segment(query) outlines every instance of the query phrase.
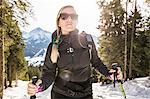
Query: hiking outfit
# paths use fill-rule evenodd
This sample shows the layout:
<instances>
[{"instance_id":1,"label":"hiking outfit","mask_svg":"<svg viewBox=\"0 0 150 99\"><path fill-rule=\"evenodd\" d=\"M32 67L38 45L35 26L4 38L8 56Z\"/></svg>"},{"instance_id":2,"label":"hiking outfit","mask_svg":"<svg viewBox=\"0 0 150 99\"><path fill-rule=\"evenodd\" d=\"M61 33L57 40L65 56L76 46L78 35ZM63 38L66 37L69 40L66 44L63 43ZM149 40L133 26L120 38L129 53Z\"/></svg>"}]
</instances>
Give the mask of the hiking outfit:
<instances>
[{"instance_id":1,"label":"hiking outfit","mask_svg":"<svg viewBox=\"0 0 150 99\"><path fill-rule=\"evenodd\" d=\"M51 42L48 47L47 51L43 68L41 80L42 80L42 84L40 86L42 87L42 91L46 89L54 82L51 93L51 99L92 99L92 88L91 75L91 71L90 64L92 64L92 66L103 74L103 75L108 76L109 74L109 72L105 65L102 63L97 54L96 48L94 42L92 42L91 60L90 57L90 56L88 44L86 39L85 36L81 35L78 34L79 31L77 29L66 35L61 35L61 39L59 44L58 46L59 56L60 56L57 61L57 63L53 64L50 58L52 46L54 42L54 41ZM52 39L56 38L57 35L56 30L52 35ZM82 47L81 45L82 43Z\"/></svg>"}]
</instances>

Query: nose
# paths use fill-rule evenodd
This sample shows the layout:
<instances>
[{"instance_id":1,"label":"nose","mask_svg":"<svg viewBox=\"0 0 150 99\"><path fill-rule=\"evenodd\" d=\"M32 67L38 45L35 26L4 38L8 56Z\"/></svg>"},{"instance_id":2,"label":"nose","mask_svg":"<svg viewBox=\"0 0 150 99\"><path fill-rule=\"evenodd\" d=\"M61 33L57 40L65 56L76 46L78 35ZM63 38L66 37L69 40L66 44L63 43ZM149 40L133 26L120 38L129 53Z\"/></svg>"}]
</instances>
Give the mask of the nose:
<instances>
[{"instance_id":1,"label":"nose","mask_svg":"<svg viewBox=\"0 0 150 99\"><path fill-rule=\"evenodd\" d=\"M72 21L72 19L69 15L68 20L68 21Z\"/></svg>"}]
</instances>

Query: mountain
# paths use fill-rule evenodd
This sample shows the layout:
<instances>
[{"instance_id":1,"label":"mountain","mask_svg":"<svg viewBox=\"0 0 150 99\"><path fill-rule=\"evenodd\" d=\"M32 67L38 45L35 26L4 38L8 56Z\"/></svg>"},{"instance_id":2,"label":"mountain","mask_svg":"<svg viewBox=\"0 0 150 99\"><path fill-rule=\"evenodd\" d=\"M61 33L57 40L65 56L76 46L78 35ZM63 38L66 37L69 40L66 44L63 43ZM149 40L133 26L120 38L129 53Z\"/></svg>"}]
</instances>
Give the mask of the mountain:
<instances>
[{"instance_id":1,"label":"mountain","mask_svg":"<svg viewBox=\"0 0 150 99\"><path fill-rule=\"evenodd\" d=\"M25 49L25 56L33 57L34 55L42 49L47 48L49 43L51 42L51 37L52 33L49 32L44 30L39 27L37 28L36 28L28 33L27 32L23 32L23 38L26 46Z\"/></svg>"}]
</instances>

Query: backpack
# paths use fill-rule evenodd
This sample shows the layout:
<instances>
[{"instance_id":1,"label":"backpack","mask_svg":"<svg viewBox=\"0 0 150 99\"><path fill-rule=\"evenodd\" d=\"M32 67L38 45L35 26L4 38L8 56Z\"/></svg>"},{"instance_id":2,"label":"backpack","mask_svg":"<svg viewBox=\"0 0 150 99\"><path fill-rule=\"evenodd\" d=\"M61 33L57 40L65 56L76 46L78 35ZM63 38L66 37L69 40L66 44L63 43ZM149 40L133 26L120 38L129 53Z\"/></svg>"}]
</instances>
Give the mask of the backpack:
<instances>
[{"instance_id":1,"label":"backpack","mask_svg":"<svg viewBox=\"0 0 150 99\"><path fill-rule=\"evenodd\" d=\"M92 59L92 50L94 45L94 41L92 35L90 34L88 34L84 31L82 31L80 35L80 36L84 36L84 37L86 40L87 46L89 50L90 60ZM97 82L98 80L97 76L100 75L100 72L96 69L93 67L92 68L92 64L90 64L91 74L92 82ZM85 48L85 46L80 43L81 46ZM80 39L79 42L81 42Z\"/></svg>"}]
</instances>

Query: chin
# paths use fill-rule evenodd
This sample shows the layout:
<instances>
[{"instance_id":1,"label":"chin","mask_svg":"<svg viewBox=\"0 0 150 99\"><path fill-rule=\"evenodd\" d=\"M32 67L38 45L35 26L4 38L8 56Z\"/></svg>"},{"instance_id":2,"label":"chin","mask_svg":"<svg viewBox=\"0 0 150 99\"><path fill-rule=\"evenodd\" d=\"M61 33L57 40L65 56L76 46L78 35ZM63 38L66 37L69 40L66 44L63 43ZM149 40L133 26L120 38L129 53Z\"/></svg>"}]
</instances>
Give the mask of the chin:
<instances>
[{"instance_id":1,"label":"chin","mask_svg":"<svg viewBox=\"0 0 150 99\"><path fill-rule=\"evenodd\" d=\"M69 29L66 31L70 32L76 30L74 29Z\"/></svg>"}]
</instances>

